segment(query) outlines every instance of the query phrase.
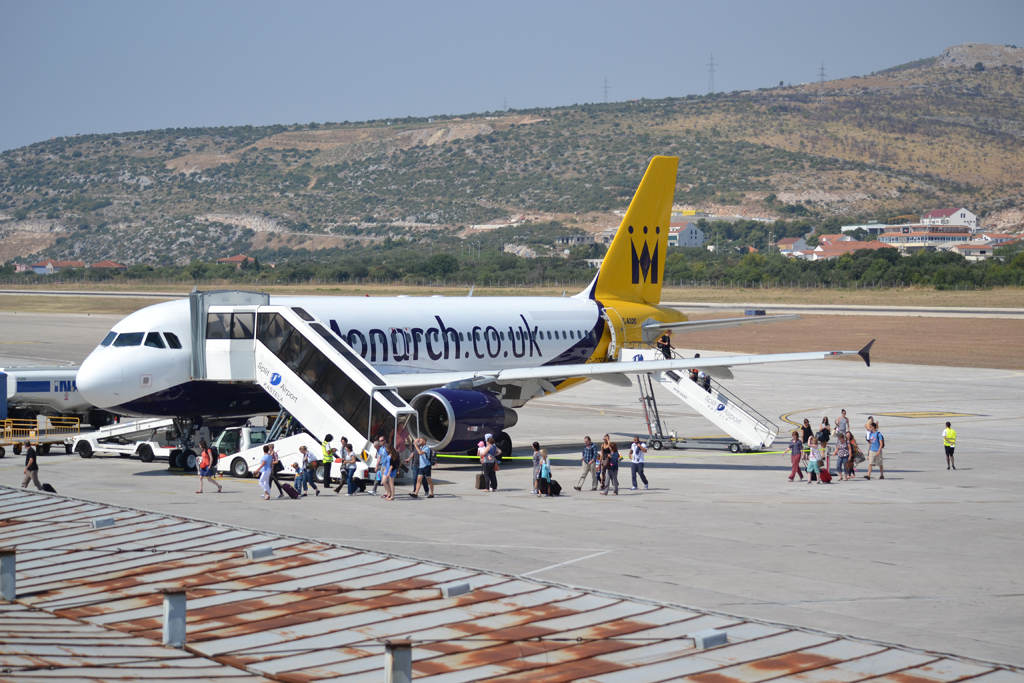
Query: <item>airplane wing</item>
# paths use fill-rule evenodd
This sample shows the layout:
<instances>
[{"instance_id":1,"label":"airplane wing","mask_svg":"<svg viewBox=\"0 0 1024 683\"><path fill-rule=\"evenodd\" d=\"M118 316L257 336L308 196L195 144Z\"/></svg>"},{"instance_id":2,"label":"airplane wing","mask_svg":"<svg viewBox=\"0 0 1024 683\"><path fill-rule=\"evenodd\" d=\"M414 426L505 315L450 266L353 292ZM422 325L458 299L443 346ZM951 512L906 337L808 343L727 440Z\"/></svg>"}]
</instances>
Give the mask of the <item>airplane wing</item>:
<instances>
[{"instance_id":1,"label":"airplane wing","mask_svg":"<svg viewBox=\"0 0 1024 683\"><path fill-rule=\"evenodd\" d=\"M395 373L384 375L387 382L396 389L431 388L441 386L458 387L468 385L476 386L492 383L514 383L532 380L548 383L569 378L582 377L604 381L614 384L629 384L628 375L662 372L672 370L706 369L713 375L716 368L724 369L729 367L769 363L820 360L844 356L858 355L870 366L870 351L873 340L859 351L823 351L777 354L724 356L709 358L606 362L518 368L490 371L427 373Z\"/></svg>"},{"instance_id":2,"label":"airplane wing","mask_svg":"<svg viewBox=\"0 0 1024 683\"><path fill-rule=\"evenodd\" d=\"M652 320L644 323L641 328L646 331L655 331L670 330L677 333L681 333L716 330L746 325L797 320L802 319L800 315L790 315L755 316L740 318L717 319L668 323Z\"/></svg>"}]
</instances>

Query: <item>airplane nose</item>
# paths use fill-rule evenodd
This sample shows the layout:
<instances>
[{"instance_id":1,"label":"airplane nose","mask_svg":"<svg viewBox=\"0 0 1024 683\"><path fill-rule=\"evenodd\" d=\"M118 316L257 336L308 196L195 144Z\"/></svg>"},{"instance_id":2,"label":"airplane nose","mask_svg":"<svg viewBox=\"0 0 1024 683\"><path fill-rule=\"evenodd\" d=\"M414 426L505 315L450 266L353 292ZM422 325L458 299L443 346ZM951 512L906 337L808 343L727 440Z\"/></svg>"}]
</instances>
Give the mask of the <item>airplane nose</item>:
<instances>
[{"instance_id":1,"label":"airplane nose","mask_svg":"<svg viewBox=\"0 0 1024 683\"><path fill-rule=\"evenodd\" d=\"M123 370L121 365L112 359L106 358L100 359L90 356L82 365L77 373L76 384L81 396L90 403L99 408L109 408L117 405L123 401L121 397L123 390Z\"/></svg>"}]
</instances>

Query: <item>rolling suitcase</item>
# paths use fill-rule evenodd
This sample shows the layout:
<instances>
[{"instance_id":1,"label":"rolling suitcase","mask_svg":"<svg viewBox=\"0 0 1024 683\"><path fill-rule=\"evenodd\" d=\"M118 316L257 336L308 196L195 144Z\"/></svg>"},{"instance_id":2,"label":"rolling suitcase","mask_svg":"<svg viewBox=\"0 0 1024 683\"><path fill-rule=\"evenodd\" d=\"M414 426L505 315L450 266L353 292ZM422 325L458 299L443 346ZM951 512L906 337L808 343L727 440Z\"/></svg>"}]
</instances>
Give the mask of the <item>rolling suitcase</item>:
<instances>
[{"instance_id":1,"label":"rolling suitcase","mask_svg":"<svg viewBox=\"0 0 1024 683\"><path fill-rule=\"evenodd\" d=\"M824 468L820 470L820 479L822 482L827 484L831 482L832 476L830 472L829 463L829 458L826 458L826 464Z\"/></svg>"},{"instance_id":2,"label":"rolling suitcase","mask_svg":"<svg viewBox=\"0 0 1024 683\"><path fill-rule=\"evenodd\" d=\"M485 476L483 473L477 473L475 481L475 488L479 490L484 490L487 488L487 484Z\"/></svg>"},{"instance_id":3,"label":"rolling suitcase","mask_svg":"<svg viewBox=\"0 0 1024 683\"><path fill-rule=\"evenodd\" d=\"M43 483L42 485L42 489L44 492L53 493L57 493L56 491L52 485L48 483Z\"/></svg>"},{"instance_id":4,"label":"rolling suitcase","mask_svg":"<svg viewBox=\"0 0 1024 683\"><path fill-rule=\"evenodd\" d=\"M557 481L552 479L549 485L551 495L555 496L559 496L562 488Z\"/></svg>"},{"instance_id":5,"label":"rolling suitcase","mask_svg":"<svg viewBox=\"0 0 1024 683\"><path fill-rule=\"evenodd\" d=\"M283 483L282 486L283 491L292 499L298 499L299 495L298 491L290 484L287 483Z\"/></svg>"}]
</instances>

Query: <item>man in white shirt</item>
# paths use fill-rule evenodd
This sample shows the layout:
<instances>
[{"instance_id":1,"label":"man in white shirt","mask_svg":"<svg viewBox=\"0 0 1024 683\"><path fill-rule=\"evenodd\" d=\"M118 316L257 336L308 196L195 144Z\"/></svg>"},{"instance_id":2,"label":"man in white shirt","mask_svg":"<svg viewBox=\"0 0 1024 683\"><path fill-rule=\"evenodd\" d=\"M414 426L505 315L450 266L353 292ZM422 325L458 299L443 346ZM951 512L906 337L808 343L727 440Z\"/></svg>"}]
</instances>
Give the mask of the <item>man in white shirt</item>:
<instances>
[{"instance_id":1,"label":"man in white shirt","mask_svg":"<svg viewBox=\"0 0 1024 683\"><path fill-rule=\"evenodd\" d=\"M639 436L634 436L631 446L630 467L631 470L632 484L631 490L637 490L637 474L643 482L645 490L649 489L649 484L644 472L644 458L648 449L646 443L641 442Z\"/></svg>"}]
</instances>

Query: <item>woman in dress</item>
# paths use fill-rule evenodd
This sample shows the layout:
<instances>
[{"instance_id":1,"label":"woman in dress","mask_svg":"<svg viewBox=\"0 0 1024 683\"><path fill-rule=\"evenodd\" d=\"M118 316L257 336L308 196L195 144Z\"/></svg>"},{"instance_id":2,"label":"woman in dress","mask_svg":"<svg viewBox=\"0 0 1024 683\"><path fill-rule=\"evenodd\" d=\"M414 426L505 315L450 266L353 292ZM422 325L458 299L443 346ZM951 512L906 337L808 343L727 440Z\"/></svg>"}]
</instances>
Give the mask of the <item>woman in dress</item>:
<instances>
[{"instance_id":1,"label":"woman in dress","mask_svg":"<svg viewBox=\"0 0 1024 683\"><path fill-rule=\"evenodd\" d=\"M801 427L801 439L805 447L811 436L813 436L813 430L809 422L809 419L804 419L803 424Z\"/></svg>"}]
</instances>

